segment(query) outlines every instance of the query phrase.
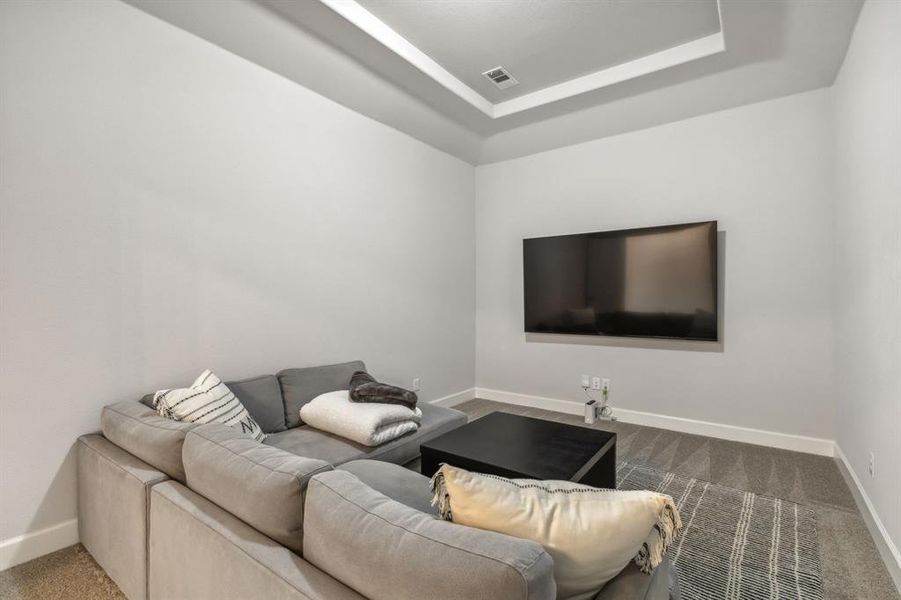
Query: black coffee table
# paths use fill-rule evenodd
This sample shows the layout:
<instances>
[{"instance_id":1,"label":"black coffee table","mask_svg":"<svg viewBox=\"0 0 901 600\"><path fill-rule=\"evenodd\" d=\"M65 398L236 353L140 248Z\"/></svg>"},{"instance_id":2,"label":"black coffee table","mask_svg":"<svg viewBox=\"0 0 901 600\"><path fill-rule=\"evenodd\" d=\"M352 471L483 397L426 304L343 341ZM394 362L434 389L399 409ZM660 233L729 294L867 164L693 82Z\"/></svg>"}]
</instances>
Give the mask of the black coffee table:
<instances>
[{"instance_id":1,"label":"black coffee table","mask_svg":"<svg viewBox=\"0 0 901 600\"><path fill-rule=\"evenodd\" d=\"M522 478L567 480L602 488L614 489L616 464L615 433L505 413L495 412L421 444L421 473L430 477L438 470L441 462L469 470L512 478Z\"/></svg>"}]
</instances>

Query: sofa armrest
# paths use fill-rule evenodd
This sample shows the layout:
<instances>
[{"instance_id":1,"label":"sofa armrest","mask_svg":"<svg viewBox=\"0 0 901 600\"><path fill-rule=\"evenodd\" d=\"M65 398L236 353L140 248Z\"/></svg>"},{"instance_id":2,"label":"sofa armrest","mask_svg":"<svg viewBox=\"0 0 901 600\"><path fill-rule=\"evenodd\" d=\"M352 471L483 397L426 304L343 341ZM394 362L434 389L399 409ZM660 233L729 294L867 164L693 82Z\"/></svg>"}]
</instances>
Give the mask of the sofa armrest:
<instances>
[{"instance_id":1,"label":"sofa armrest","mask_svg":"<svg viewBox=\"0 0 901 600\"><path fill-rule=\"evenodd\" d=\"M101 416L101 427L104 437L134 455L180 482L185 482L185 474L182 459L182 447L186 433L198 425L191 423L185 423L162 417L152 409L138 401L124 401L104 407Z\"/></svg>"},{"instance_id":2,"label":"sofa armrest","mask_svg":"<svg viewBox=\"0 0 901 600\"><path fill-rule=\"evenodd\" d=\"M139 600L146 598L146 544L148 529L149 494L151 487L169 479L169 477L97 434L81 436L76 443L77 457L77 488L79 537L82 544L130 599Z\"/></svg>"},{"instance_id":3,"label":"sofa armrest","mask_svg":"<svg viewBox=\"0 0 901 600\"><path fill-rule=\"evenodd\" d=\"M431 600L449 600L463 598L490 598L494 600L552 600L556 594L552 559L540 545L533 542L442 521L393 500L367 486L349 472L333 471L314 476L309 483L305 504L304 558L371 600L412 600L427 597Z\"/></svg>"},{"instance_id":4,"label":"sofa armrest","mask_svg":"<svg viewBox=\"0 0 901 600\"><path fill-rule=\"evenodd\" d=\"M204 424L187 433L183 449L183 457L188 487L219 505L258 530L298 553L302 552L302 544L304 517L304 495L309 480L314 474L333 469L330 464L321 460L303 457L257 442L234 428L218 424Z\"/></svg>"},{"instance_id":5,"label":"sofa armrest","mask_svg":"<svg viewBox=\"0 0 901 600\"><path fill-rule=\"evenodd\" d=\"M182 485L171 480L152 487L151 502L149 557L149 581L150 599L193 599L244 600L252 598L279 600L366 600L347 587L321 571L284 546L269 538L212 502Z\"/></svg>"}]
</instances>

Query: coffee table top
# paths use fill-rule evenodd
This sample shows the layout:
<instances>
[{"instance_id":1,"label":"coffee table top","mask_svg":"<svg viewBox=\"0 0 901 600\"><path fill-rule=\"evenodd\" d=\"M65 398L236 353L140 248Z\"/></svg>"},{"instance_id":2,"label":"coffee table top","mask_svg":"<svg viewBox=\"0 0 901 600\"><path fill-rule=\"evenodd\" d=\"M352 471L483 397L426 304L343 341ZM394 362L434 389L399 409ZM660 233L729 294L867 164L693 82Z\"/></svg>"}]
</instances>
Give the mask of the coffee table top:
<instances>
[{"instance_id":1,"label":"coffee table top","mask_svg":"<svg viewBox=\"0 0 901 600\"><path fill-rule=\"evenodd\" d=\"M523 477L541 479L576 480L615 444L616 434L600 430L499 412L494 412L422 444L422 448L430 449L448 457L447 462L452 463L452 457L460 457L471 463L475 462L500 468Z\"/></svg>"}]
</instances>

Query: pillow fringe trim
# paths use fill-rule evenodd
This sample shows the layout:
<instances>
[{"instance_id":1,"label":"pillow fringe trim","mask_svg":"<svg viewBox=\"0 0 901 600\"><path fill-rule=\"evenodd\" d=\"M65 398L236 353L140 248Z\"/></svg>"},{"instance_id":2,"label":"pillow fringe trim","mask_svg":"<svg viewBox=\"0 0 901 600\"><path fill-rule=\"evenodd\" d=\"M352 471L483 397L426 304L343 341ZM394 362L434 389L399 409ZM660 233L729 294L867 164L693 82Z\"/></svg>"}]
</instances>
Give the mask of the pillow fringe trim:
<instances>
[{"instance_id":1,"label":"pillow fringe trim","mask_svg":"<svg viewBox=\"0 0 901 600\"><path fill-rule=\"evenodd\" d=\"M447 490L445 478L442 468L443 462L430 480L430 489L433 494L431 501L431 506L437 506L440 518L446 521L453 521L449 492Z\"/></svg>"},{"instance_id":2,"label":"pillow fringe trim","mask_svg":"<svg viewBox=\"0 0 901 600\"><path fill-rule=\"evenodd\" d=\"M683 527L679 512L670 496L665 496L663 505L651 533L642 546L635 558L635 562L642 572L648 574L660 564L670 545L678 536Z\"/></svg>"}]
</instances>

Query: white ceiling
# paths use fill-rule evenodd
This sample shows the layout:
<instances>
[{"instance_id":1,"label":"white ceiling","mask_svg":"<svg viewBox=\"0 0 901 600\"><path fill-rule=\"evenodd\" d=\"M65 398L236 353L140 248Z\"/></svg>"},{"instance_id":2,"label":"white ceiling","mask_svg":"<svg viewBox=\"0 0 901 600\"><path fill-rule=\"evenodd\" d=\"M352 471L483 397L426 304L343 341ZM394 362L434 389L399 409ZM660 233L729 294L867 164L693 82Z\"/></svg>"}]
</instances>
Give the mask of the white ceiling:
<instances>
[{"instance_id":1,"label":"white ceiling","mask_svg":"<svg viewBox=\"0 0 901 600\"><path fill-rule=\"evenodd\" d=\"M421 39L420 45L427 45L432 56L355 0L319 0L364 34L491 119L497 119L723 52L725 48L718 3L700 0L684 5L686 10L669 12L680 0L665 4L657 0L644 0L625 3L598 0L580 3L543 0L516 3L431 0L400 0L372 5L380 9L390 6L389 14L404 26L406 35ZM496 100L498 96L473 69L483 54L515 62L530 89L507 93L508 99L494 102L471 86L488 90ZM261 0L296 16L297 5L286 4L281 0ZM528 30L500 35L494 32L511 22ZM460 78L436 60L436 56L447 64L455 65ZM531 52L532 60L523 59L518 55ZM667 27L666 20L674 21L675 27ZM565 73L553 74L558 65ZM476 54L477 45L484 50Z\"/></svg>"},{"instance_id":2,"label":"white ceiling","mask_svg":"<svg viewBox=\"0 0 901 600\"><path fill-rule=\"evenodd\" d=\"M493 162L830 85L841 64L863 0L720 0L718 16L716 0L357 0L180 0L125 0L139 8L373 118L474 164ZM523 83L506 91L493 91L479 73L501 64ZM722 42L699 48L698 40Z\"/></svg>"},{"instance_id":3,"label":"white ceiling","mask_svg":"<svg viewBox=\"0 0 901 600\"><path fill-rule=\"evenodd\" d=\"M680 45L718 32L720 28L717 0L587 1L460 0L356 0L360 5L467 85L492 102L499 102ZM499 65L504 67L519 81L519 85L501 91L481 74Z\"/></svg>"}]
</instances>

